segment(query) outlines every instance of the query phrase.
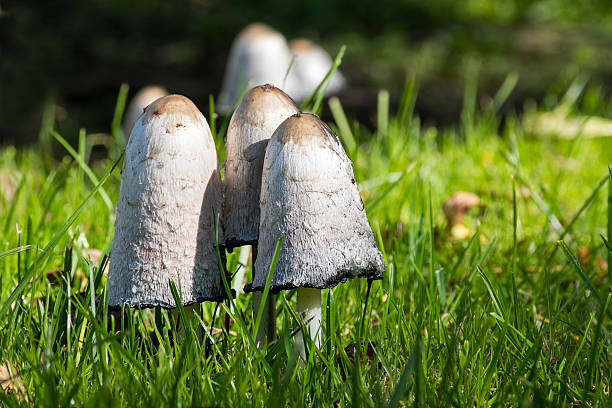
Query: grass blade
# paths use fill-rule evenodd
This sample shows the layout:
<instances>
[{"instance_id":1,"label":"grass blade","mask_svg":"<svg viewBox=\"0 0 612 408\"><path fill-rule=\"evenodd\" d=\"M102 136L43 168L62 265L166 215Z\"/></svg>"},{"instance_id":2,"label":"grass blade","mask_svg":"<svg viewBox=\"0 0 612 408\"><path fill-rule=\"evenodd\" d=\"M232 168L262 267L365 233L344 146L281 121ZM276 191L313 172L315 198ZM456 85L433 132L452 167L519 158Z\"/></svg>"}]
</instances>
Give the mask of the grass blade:
<instances>
[{"instance_id":1,"label":"grass blade","mask_svg":"<svg viewBox=\"0 0 612 408\"><path fill-rule=\"evenodd\" d=\"M54 130L51 130L51 133L56 140L64 147L77 162L81 168L86 174L92 183L95 185L99 184L99 181L94 173L88 165L84 161L82 156L78 154L62 136ZM100 187L99 192L107 206L111 211L113 208L113 204L110 199L103 187Z\"/></svg>"},{"instance_id":2,"label":"grass blade","mask_svg":"<svg viewBox=\"0 0 612 408\"><path fill-rule=\"evenodd\" d=\"M518 82L519 78L519 74L515 72L510 72L507 76L495 95L493 100L491 104L491 109L493 113L497 113L502 106L507 100L516 86Z\"/></svg>"},{"instance_id":3,"label":"grass blade","mask_svg":"<svg viewBox=\"0 0 612 408\"><path fill-rule=\"evenodd\" d=\"M595 287L591 284L591 280L587 277L582 268L578 260L564 241L560 240L558 244L562 249L568 259L584 283L595 297L600 304L602 303L601 297Z\"/></svg>"},{"instance_id":4,"label":"grass blade","mask_svg":"<svg viewBox=\"0 0 612 408\"><path fill-rule=\"evenodd\" d=\"M386 137L388 134L389 112L389 100L390 96L388 90L380 90L378 94L377 115L377 129L379 137Z\"/></svg>"},{"instance_id":5,"label":"grass blade","mask_svg":"<svg viewBox=\"0 0 612 408\"><path fill-rule=\"evenodd\" d=\"M404 89L402 93L402 97L398 111L397 122L400 127L404 127L408 119L411 119L414 112L414 108L416 103L416 98L418 91L418 85L416 79L413 77L407 77L405 81Z\"/></svg>"},{"instance_id":6,"label":"grass blade","mask_svg":"<svg viewBox=\"0 0 612 408\"><path fill-rule=\"evenodd\" d=\"M0 319L3 319L5 314L16 299L23 291L38 269L34 265L40 265L46 256L50 254L60 239L81 214L86 205L108 179L123 157L123 152L103 177L100 181L82 202L60 229L56 232L52 238L42 251L33 262L33 265L28 268L28 272L24 276L12 292L6 301L0 307Z\"/></svg>"},{"instance_id":7,"label":"grass blade","mask_svg":"<svg viewBox=\"0 0 612 408\"><path fill-rule=\"evenodd\" d=\"M612 166L608 166L608 243L612 238ZM612 282L612 252L607 244L608 250L608 282Z\"/></svg>"},{"instance_id":8,"label":"grass blade","mask_svg":"<svg viewBox=\"0 0 612 408\"><path fill-rule=\"evenodd\" d=\"M129 92L129 85L125 83L122 83L118 93L111 125L111 132L113 137L115 141L115 145L121 148L126 145L126 136L123 132L121 124L126 105L128 92Z\"/></svg>"},{"instance_id":9,"label":"grass blade","mask_svg":"<svg viewBox=\"0 0 612 408\"><path fill-rule=\"evenodd\" d=\"M416 372L418 368L418 361L421 357L421 350L422 346L420 337L418 337L416 343L412 349L399 380L395 387L388 407L393 408L397 407L403 398L409 387L409 381L413 374L416 376Z\"/></svg>"},{"instance_id":10,"label":"grass blade","mask_svg":"<svg viewBox=\"0 0 612 408\"><path fill-rule=\"evenodd\" d=\"M333 117L335 122L338 127L339 133L345 145L347 151L352 154L356 150L357 146L357 142L356 142L350 126L343 109L340 100L336 97L330 98L328 103Z\"/></svg>"},{"instance_id":11,"label":"grass blade","mask_svg":"<svg viewBox=\"0 0 612 408\"><path fill-rule=\"evenodd\" d=\"M260 325L266 303L268 297L272 279L276 267L282 244L283 238L282 236L278 239L267 276L265 285L263 293L261 297L256 319L255 324L253 328L253 338L257 339L257 335Z\"/></svg>"},{"instance_id":12,"label":"grass blade","mask_svg":"<svg viewBox=\"0 0 612 408\"><path fill-rule=\"evenodd\" d=\"M209 121L211 133L213 137L214 140L217 140L216 125L216 121L215 106L214 97L211 93L209 96Z\"/></svg>"},{"instance_id":13,"label":"grass blade","mask_svg":"<svg viewBox=\"0 0 612 408\"><path fill-rule=\"evenodd\" d=\"M313 92L300 107L303 112L308 112L317 114L320 108L321 104L323 98L331 77L340 65L343 57L347 47L343 44L339 51L334 60L332 65L326 75ZM314 103L310 106L313 99Z\"/></svg>"},{"instance_id":14,"label":"grass blade","mask_svg":"<svg viewBox=\"0 0 612 408\"><path fill-rule=\"evenodd\" d=\"M215 214L215 234L217 257L218 264L221 275L222 283L231 307L230 309L224 304L221 305L225 312L233 318L238 324L243 335L246 339L251 347L252 351L262 364L267 374L271 373L272 369L268 362L266 361L265 356L256 344L255 338L251 336L246 324L240 313L232 313L232 310L238 310L234 301L233 294L230 288L224 266L222 261L219 243L219 215Z\"/></svg>"},{"instance_id":15,"label":"grass blade","mask_svg":"<svg viewBox=\"0 0 612 408\"><path fill-rule=\"evenodd\" d=\"M0 252L0 258L1 258L22 252L34 248L30 245L26 245L24 246L19 246L3 252Z\"/></svg>"},{"instance_id":16,"label":"grass blade","mask_svg":"<svg viewBox=\"0 0 612 408\"><path fill-rule=\"evenodd\" d=\"M612 293L609 293L605 303L600 306L602 306L598 317L597 323L594 334L591 340L591 348L589 354L588 363L589 361L584 385L585 387L584 394L587 395L591 390L593 373L595 366L599 362L599 358L600 357L596 356L598 346L600 345L599 340L601 333L604 319L607 312L610 301L612 297Z\"/></svg>"},{"instance_id":17,"label":"grass blade","mask_svg":"<svg viewBox=\"0 0 612 408\"><path fill-rule=\"evenodd\" d=\"M21 179L14 196L6 218L4 226L4 235L6 235L8 231L16 209L25 184L26 179L26 175L24 174Z\"/></svg>"}]
</instances>

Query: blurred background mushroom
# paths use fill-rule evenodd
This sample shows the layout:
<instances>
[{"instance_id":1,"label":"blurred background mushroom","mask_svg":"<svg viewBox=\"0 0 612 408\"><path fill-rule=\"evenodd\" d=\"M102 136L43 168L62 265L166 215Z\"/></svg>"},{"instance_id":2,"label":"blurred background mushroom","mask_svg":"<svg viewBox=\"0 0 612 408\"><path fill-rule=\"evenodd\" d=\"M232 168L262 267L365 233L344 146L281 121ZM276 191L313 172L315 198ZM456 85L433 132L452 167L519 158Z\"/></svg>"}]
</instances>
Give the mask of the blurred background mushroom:
<instances>
[{"instance_id":1,"label":"blurred background mushroom","mask_svg":"<svg viewBox=\"0 0 612 408\"><path fill-rule=\"evenodd\" d=\"M143 308L152 307L175 308L176 303L169 286L170 280L175 283L184 307L208 300L220 300L225 298L215 248L215 216L221 213L221 189L216 149L207 121L194 104L184 96L170 95L158 99L148 107L133 127L124 159L108 278L109 307L118 308L124 305Z\"/></svg>"},{"instance_id":2,"label":"blurred background mushroom","mask_svg":"<svg viewBox=\"0 0 612 408\"><path fill-rule=\"evenodd\" d=\"M260 203L261 208L259 238L259 250L252 284L244 290L263 291L278 239L282 236L283 240L271 285L272 292L297 288L297 312L303 316L307 329L315 344L319 346L321 317L321 289L331 288L351 278L364 277L369 280L382 279L385 268L383 257L375 242L355 180L351 163L334 132L314 114L295 114L283 122L274 133L268 145L264 161ZM298 333L295 346L303 358L306 354L302 335Z\"/></svg>"},{"instance_id":3,"label":"blurred background mushroom","mask_svg":"<svg viewBox=\"0 0 612 408\"><path fill-rule=\"evenodd\" d=\"M299 103L306 100L323 80L332 65L332 59L324 49L310 40L303 38L294 39L288 45L285 38L282 34L268 26L260 23L253 23L240 32L233 44L228 59L222 88L218 101L218 110L223 114L229 114L238 101L241 95L249 86L268 83L280 88ZM326 91L327 96L337 93L346 86L346 79L337 69L330 79Z\"/></svg>"},{"instance_id":4,"label":"blurred background mushroom","mask_svg":"<svg viewBox=\"0 0 612 408\"><path fill-rule=\"evenodd\" d=\"M331 67L333 62L329 54L320 46L305 38L298 38L290 41L289 46L294 59L290 74L293 78L290 84L295 84L293 89L288 90L293 98L299 102L306 100L322 81ZM341 91L346 85L346 80L340 70L336 70L330 79L325 94L327 96L334 95Z\"/></svg>"},{"instance_id":5,"label":"blurred background mushroom","mask_svg":"<svg viewBox=\"0 0 612 408\"><path fill-rule=\"evenodd\" d=\"M251 86L269 83L283 89L294 87L288 82L289 78L287 74L290 66L292 57L286 39L281 33L262 23L254 23L249 25L240 32L234 41L227 62L222 88L218 98L218 110L223 114L229 114L244 92Z\"/></svg>"},{"instance_id":6,"label":"blurred background mushroom","mask_svg":"<svg viewBox=\"0 0 612 408\"><path fill-rule=\"evenodd\" d=\"M443 210L446 220L446 230L454 239L464 239L472 235L473 232L462 223L466 214L473 208L478 207L481 213L484 212L484 206L480 198L475 193L459 191L460 192L456 192L443 203Z\"/></svg>"},{"instance_id":7,"label":"blurred background mushroom","mask_svg":"<svg viewBox=\"0 0 612 408\"><path fill-rule=\"evenodd\" d=\"M488 0L461 3L445 0L427 2L391 0L382 7L374 2L339 0L332 3L297 0L290 9L270 0L255 3L245 0L226 2L215 0L142 1L102 1L80 2L59 0L55 2L11 2L3 5L0 28L3 57L0 66L0 88L4 97L0 101L0 143L33 143L38 137L46 104L55 104L55 129L73 143L77 140L79 128L86 126L89 134L108 133L120 83L125 82L135 91L150 84L161 84L176 92L187 94L202 108L208 103L209 94L218 96L233 39L249 23L261 21L283 33L289 39L305 36L334 56L343 44L348 46L341 68L348 85L340 94L343 107L367 129L375 127L376 95L380 88L389 89L391 112L399 105L406 78L416 78L420 97L415 100L415 112L423 123L444 127L456 123L464 111L464 94L469 90L478 106L485 106L494 99L510 72L518 79L506 101L498 107L500 113L531 111L553 112L580 71L588 76L577 89L576 109L565 120L571 120L574 114L611 119L612 59L607 57L612 47L612 3L602 0L583 2L560 0L552 8L549 0L508 0L503 2ZM330 117L324 105L323 118Z\"/></svg>"},{"instance_id":8,"label":"blurred background mushroom","mask_svg":"<svg viewBox=\"0 0 612 408\"><path fill-rule=\"evenodd\" d=\"M156 100L164 96L168 95L168 91L164 87L157 85L151 85L143 88L136 93L129 103L125 112L122 127L127 143L132 128L139 116L142 115L146 107Z\"/></svg>"}]
</instances>

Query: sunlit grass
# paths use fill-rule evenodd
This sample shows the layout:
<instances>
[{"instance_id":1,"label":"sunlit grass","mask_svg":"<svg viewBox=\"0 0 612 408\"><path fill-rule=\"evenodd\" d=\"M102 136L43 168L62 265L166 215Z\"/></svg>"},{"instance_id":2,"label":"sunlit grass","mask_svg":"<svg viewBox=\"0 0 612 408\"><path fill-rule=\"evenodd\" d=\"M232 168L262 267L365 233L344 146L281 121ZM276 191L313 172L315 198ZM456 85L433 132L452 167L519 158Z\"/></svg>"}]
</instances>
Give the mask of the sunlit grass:
<instances>
[{"instance_id":1,"label":"sunlit grass","mask_svg":"<svg viewBox=\"0 0 612 408\"><path fill-rule=\"evenodd\" d=\"M293 349L292 337L299 327L293 308L296 292L288 291L277 297L278 340L261 354L252 341L251 295L239 294L234 305L203 303L200 316L185 322L185 314L156 310L125 310L124 316L107 312L104 269L112 240L114 216L104 194L115 204L119 190L119 169L112 166L121 158L120 118L125 97L120 93L111 136L106 139L108 157L92 162L89 158L92 137L83 135L74 151L57 161L37 145L20 151L8 147L0 151L0 363L11 378L3 380L0 400L4 406L40 405L205 406L487 406L492 405L609 406L611 373L609 253L602 237L609 238L609 170L612 148L611 138L559 140L550 137L535 139L524 133L519 118L508 116L502 125L495 103L478 110L468 95L462 121L453 129L424 128L412 112L417 87L409 80L398 112L389 112L385 93L380 94L375 131L346 119L339 100L330 102L339 134L353 162L373 231L389 265L384 280L373 283L365 314L367 281L353 280L323 293L323 338L320 350L311 349L307 363L300 363ZM481 198L481 209L470 211L463 221L465 236L454 236L443 214L442 203L456 191L474 192ZM47 121L41 134L46 144L63 140ZM237 251L228 255L227 268L231 274L239 268ZM192 324L179 345L176 325ZM101 250L101 257L91 260L92 248ZM215 136L222 157L223 135ZM203 342L198 344L197 328L204 330ZM501 86L500 99L509 92Z\"/></svg>"}]
</instances>

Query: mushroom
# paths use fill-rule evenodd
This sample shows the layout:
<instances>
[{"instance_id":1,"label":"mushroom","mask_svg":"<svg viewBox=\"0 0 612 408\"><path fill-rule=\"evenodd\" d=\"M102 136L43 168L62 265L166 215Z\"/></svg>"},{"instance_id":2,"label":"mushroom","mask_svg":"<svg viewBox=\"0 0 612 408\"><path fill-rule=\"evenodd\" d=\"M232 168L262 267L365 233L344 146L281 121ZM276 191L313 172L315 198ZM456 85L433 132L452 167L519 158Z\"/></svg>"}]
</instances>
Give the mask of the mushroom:
<instances>
[{"instance_id":1,"label":"mushroom","mask_svg":"<svg viewBox=\"0 0 612 408\"><path fill-rule=\"evenodd\" d=\"M326 76L331 67L333 62L330 56L323 48L309 40L304 38L298 38L290 41L289 47L294 58L294 62L290 74L292 78L291 84L295 87L289 90L290 93L295 100L300 101L306 100ZM346 79L339 70L336 70L330 79L325 94L327 96L335 94L342 90L346 85Z\"/></svg>"},{"instance_id":2,"label":"mushroom","mask_svg":"<svg viewBox=\"0 0 612 408\"><path fill-rule=\"evenodd\" d=\"M229 114L238 100L241 94L246 88L250 82L257 84L269 83L282 88L288 69L291 64L291 54L285 38L281 33L262 23L252 23L242 30L234 41L229 56L221 92L218 99L218 111L223 114Z\"/></svg>"},{"instance_id":3,"label":"mushroom","mask_svg":"<svg viewBox=\"0 0 612 408\"><path fill-rule=\"evenodd\" d=\"M297 311L304 316L311 337L318 346L321 315L321 289L332 288L350 278L364 277L369 280L382 279L385 268L383 257L375 242L355 180L351 163L334 132L315 115L298 113L285 120L274 133L267 147L262 175L260 206L259 252L255 264L255 275L252 283L244 291L262 291L266 282L267 275L279 236L284 238L271 284L271 292L297 288ZM299 336L295 344L304 358L306 352Z\"/></svg>"},{"instance_id":4,"label":"mushroom","mask_svg":"<svg viewBox=\"0 0 612 408\"><path fill-rule=\"evenodd\" d=\"M267 144L275 129L287 118L300 111L294 101L284 92L270 84L252 87L244 96L240 104L233 114L227 131L226 148L225 177L223 182L224 200L223 211L225 220L224 227L225 245L230 251L235 247L246 245L253 245L253 260L256 256L260 213L259 203L262 167ZM266 338L271 339L274 333L274 303L271 297L266 302L263 324L258 333L257 343L262 347ZM253 300L255 317L261 299L256 295Z\"/></svg>"},{"instance_id":5,"label":"mushroom","mask_svg":"<svg viewBox=\"0 0 612 408\"><path fill-rule=\"evenodd\" d=\"M459 191L454 193L451 197L446 200L443 205L443 210L448 224L453 225L461 223L467 212L473 207L481 205L481 200L475 193Z\"/></svg>"},{"instance_id":6,"label":"mushroom","mask_svg":"<svg viewBox=\"0 0 612 408\"><path fill-rule=\"evenodd\" d=\"M444 202L443 209L447 221L446 228L447 232L449 232L453 238L460 239L465 239L473 234L462 222L465 216L471 208L479 206L482 213L485 208L480 198L474 193L458 191Z\"/></svg>"},{"instance_id":7,"label":"mushroom","mask_svg":"<svg viewBox=\"0 0 612 408\"><path fill-rule=\"evenodd\" d=\"M169 281L174 281L185 306L208 300L221 300L225 297L218 265L215 244L215 216L221 213L221 189L216 148L206 119L188 98L178 95L168 95L150 104L134 125L126 151L122 172L115 227L108 277L109 306L115 308L125 305L144 308L153 307L174 308L176 304L170 290Z\"/></svg>"},{"instance_id":8,"label":"mushroom","mask_svg":"<svg viewBox=\"0 0 612 408\"><path fill-rule=\"evenodd\" d=\"M156 100L164 96L168 95L168 91L163 87L156 85L151 85L143 88L133 97L128 106L125 113L122 128L125 136L128 138L133 126L141 115L146 107Z\"/></svg>"},{"instance_id":9,"label":"mushroom","mask_svg":"<svg viewBox=\"0 0 612 408\"><path fill-rule=\"evenodd\" d=\"M225 199L224 206L225 221L224 226L226 248L231 249L238 246L256 244L258 239L259 223L259 201L261 181L261 175L266 147L270 138L276 129L285 119L299 112L299 109L291 98L281 90L269 84L252 87L245 95L231 118L227 133L226 146L225 177L223 187Z\"/></svg>"}]
</instances>

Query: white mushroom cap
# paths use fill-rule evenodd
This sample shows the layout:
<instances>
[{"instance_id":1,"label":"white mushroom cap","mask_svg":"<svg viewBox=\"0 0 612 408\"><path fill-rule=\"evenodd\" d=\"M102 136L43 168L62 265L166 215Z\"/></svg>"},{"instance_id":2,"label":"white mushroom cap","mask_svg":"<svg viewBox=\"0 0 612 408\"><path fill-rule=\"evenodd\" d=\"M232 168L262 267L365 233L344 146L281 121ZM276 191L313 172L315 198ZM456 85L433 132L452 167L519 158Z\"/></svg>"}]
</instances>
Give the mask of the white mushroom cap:
<instances>
[{"instance_id":1,"label":"white mushroom cap","mask_svg":"<svg viewBox=\"0 0 612 408\"><path fill-rule=\"evenodd\" d=\"M267 143L278 126L286 119L299 111L294 101L284 92L270 84L253 87L244 96L232 117L227 132L224 189L225 246L229 248L257 243L259 226L259 203L262 167Z\"/></svg>"},{"instance_id":2,"label":"white mushroom cap","mask_svg":"<svg viewBox=\"0 0 612 408\"><path fill-rule=\"evenodd\" d=\"M169 280L173 280L180 292L184 306L206 300L218 300L224 297L215 246L214 225L215 216L221 212L221 192L216 149L207 121L193 103L184 96L170 95L159 99L150 105L134 125L126 151L122 174L108 278L109 306L115 307L123 305L146 307L160 306L170 308L176 306L169 287Z\"/></svg>"},{"instance_id":3,"label":"white mushroom cap","mask_svg":"<svg viewBox=\"0 0 612 408\"><path fill-rule=\"evenodd\" d=\"M227 114L231 112L241 93L249 83L258 84L269 83L282 88L286 72L291 63L291 54L285 38L281 33L262 23L253 23L241 31L233 43L228 59L223 83L217 106L220 113Z\"/></svg>"},{"instance_id":4,"label":"white mushroom cap","mask_svg":"<svg viewBox=\"0 0 612 408\"><path fill-rule=\"evenodd\" d=\"M246 290L263 290L278 238L283 235L283 241L271 286L274 292L285 289L305 287L318 289L329 288L350 278L359 276L371 279L382 279L385 267L382 255L375 242L354 177L351 162L346 155L337 137L330 128L315 115L307 114L297 114L284 121L274 133L268 145L264 161L260 201L261 208L259 246L253 282Z\"/></svg>"},{"instance_id":5,"label":"white mushroom cap","mask_svg":"<svg viewBox=\"0 0 612 408\"><path fill-rule=\"evenodd\" d=\"M122 128L127 142L127 139L136 121L143 113L146 107L156 100L164 96L168 95L168 91L163 87L155 85L151 85L143 88L137 92L130 102L125 113Z\"/></svg>"},{"instance_id":6,"label":"white mushroom cap","mask_svg":"<svg viewBox=\"0 0 612 408\"><path fill-rule=\"evenodd\" d=\"M293 87L287 91L298 101L302 101L308 98L325 77L333 63L332 59L329 55L323 48L309 40L304 38L298 38L290 41L289 46L294 58L294 62L291 71L292 79L291 83ZM346 79L338 69L332 75L324 95L329 96L335 94L342 90L346 85Z\"/></svg>"}]
</instances>

